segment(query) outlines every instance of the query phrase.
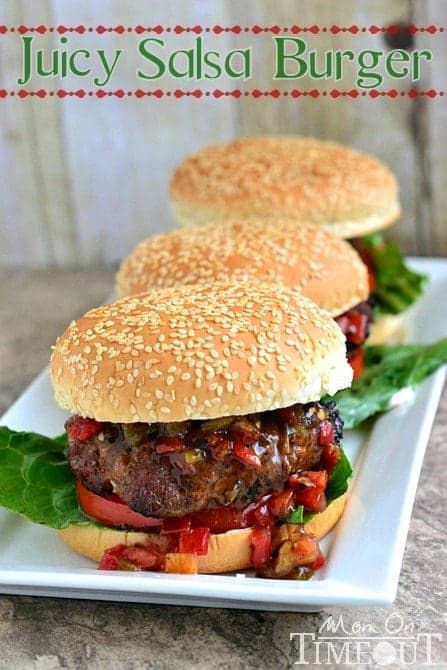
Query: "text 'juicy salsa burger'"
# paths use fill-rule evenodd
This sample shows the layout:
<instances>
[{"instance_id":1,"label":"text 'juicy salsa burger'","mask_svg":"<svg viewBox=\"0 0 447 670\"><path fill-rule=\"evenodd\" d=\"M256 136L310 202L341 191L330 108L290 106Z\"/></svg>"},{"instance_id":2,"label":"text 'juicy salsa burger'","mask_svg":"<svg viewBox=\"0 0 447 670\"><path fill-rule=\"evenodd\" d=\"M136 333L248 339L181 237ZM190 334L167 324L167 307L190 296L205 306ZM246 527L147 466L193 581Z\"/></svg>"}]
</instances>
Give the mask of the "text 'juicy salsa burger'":
<instances>
[{"instance_id":1,"label":"text 'juicy salsa burger'","mask_svg":"<svg viewBox=\"0 0 447 670\"><path fill-rule=\"evenodd\" d=\"M303 224L297 228L295 222L289 219L267 219L234 221L207 227L196 226L151 237L140 243L122 263L117 276L116 288L119 296L131 295L155 288L166 288L179 285L231 278L242 283L251 279L274 281L301 292L334 317L346 336L349 361L354 369L354 378L359 377L363 369L364 355L363 347L374 319L373 302L370 298L367 268L350 244L321 227L311 224Z\"/></svg>"},{"instance_id":2,"label":"text 'juicy salsa burger'","mask_svg":"<svg viewBox=\"0 0 447 670\"><path fill-rule=\"evenodd\" d=\"M77 481L78 502L93 524L72 526L60 531L62 539L76 551L100 563L103 569L141 569L171 572L225 572L254 567L259 575L268 577L307 578L324 563L317 541L334 525L342 513L350 468L341 447L342 424L334 404L321 399L351 384L352 370L346 360L345 338L333 319L309 300L282 286L260 282L240 284L228 281L149 292L94 309L72 323L55 344L50 366L56 401L74 415L67 421L68 461Z\"/></svg>"},{"instance_id":3,"label":"text 'juicy salsa burger'","mask_svg":"<svg viewBox=\"0 0 447 670\"><path fill-rule=\"evenodd\" d=\"M422 294L424 277L408 268L397 246L385 243L378 232L390 226L399 218L401 211L396 178L386 165L371 155L337 143L291 135L249 137L208 146L186 158L173 173L170 185L172 207L178 223L183 226L210 225L235 219L289 219L297 225L312 223L323 226L338 236L350 239L360 253L370 272L371 292L375 296L377 318L372 329L370 342L398 341L403 335L402 313Z\"/></svg>"}]
</instances>

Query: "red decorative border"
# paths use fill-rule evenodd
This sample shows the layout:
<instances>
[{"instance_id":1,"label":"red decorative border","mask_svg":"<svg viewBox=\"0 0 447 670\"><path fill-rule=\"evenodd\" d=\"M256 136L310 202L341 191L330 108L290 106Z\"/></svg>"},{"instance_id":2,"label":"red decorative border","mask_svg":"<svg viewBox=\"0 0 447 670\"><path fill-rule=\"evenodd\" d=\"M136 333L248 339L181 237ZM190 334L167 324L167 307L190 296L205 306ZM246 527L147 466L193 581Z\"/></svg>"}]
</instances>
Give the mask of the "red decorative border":
<instances>
[{"instance_id":1,"label":"red decorative border","mask_svg":"<svg viewBox=\"0 0 447 670\"><path fill-rule=\"evenodd\" d=\"M136 89L127 91L123 89L111 90L100 89L92 91L82 89L72 90L58 89L51 92L43 89L33 90L12 90L0 89L0 99L14 96L20 98L35 97L39 98L56 97L60 98L73 97L81 99L91 97L101 98L112 97L121 99L131 97L141 98L148 97L159 99L167 97L181 98L190 97L196 98L211 97L218 99L225 97L239 98L244 97L250 97L257 99L268 97L276 98L287 97L293 98L306 97L316 98L321 97L329 97L335 99L342 97L358 98L363 97L373 98L382 97L394 98L405 97L413 98L422 97L434 98L447 96L447 91L430 89L424 90L410 89L406 91L400 91L395 89L383 90L373 89L366 91L354 89L350 90L343 90L333 89L328 91L291 89L287 90L264 90L256 89L245 91L239 89L229 90L223 90L217 89L209 91L204 91L200 89L190 90L177 89L173 90L164 90L160 89L150 90Z\"/></svg>"},{"instance_id":2,"label":"red decorative border","mask_svg":"<svg viewBox=\"0 0 447 670\"><path fill-rule=\"evenodd\" d=\"M43 25L33 26L12 26L0 25L0 34L13 33L18 33L22 35L26 33L37 33L42 35L48 33L76 33L80 34L91 33L103 34L108 33L114 33L120 35L127 33L135 33L139 34L150 33L160 34L165 33L181 34L186 33L194 33L198 35L205 33L212 33L216 34L229 33L237 34L250 33L255 35L269 33L277 34L288 33L294 34L303 33L309 33L315 35L321 33L330 33L335 34L348 32L352 34L367 33L375 34L384 33L394 34L402 32L417 33L426 33L430 35L447 32L447 26L438 26L434 25L418 26L412 24L408 26L392 25L386 27L374 25L368 26L361 26L357 25L345 26L334 25L328 26L319 26L315 25L307 26L294 25L282 27L278 25L266 26L255 25L249 26L223 26L219 25L211 26L184 26L180 25L168 26L157 25L153 26L145 26L141 25L131 26L118 25L114 26L87 26L83 25L71 26L47 26Z\"/></svg>"}]
</instances>

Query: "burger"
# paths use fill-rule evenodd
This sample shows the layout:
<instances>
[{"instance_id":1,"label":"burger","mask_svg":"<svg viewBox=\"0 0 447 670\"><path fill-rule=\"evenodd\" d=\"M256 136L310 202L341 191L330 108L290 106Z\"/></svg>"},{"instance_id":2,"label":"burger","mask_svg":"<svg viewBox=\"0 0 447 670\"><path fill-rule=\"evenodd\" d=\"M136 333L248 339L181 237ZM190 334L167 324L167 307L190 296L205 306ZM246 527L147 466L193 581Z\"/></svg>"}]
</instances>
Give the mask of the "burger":
<instances>
[{"instance_id":1,"label":"burger","mask_svg":"<svg viewBox=\"0 0 447 670\"><path fill-rule=\"evenodd\" d=\"M295 222L297 228L306 222L323 226L337 235L350 240L360 253L369 270L377 317L371 335L371 342L398 341L403 337L403 316L406 310L422 293L425 278L408 268L397 246L385 243L379 232L394 223L401 214L397 182L391 171L381 162L368 154L331 142L291 135L287 136L258 136L209 146L190 156L175 170L170 183L170 196L175 217L181 226L210 225L235 219L288 219Z\"/></svg>"},{"instance_id":2,"label":"burger","mask_svg":"<svg viewBox=\"0 0 447 670\"><path fill-rule=\"evenodd\" d=\"M149 238L138 245L122 263L117 276L116 289L119 296L133 295L154 288L167 288L184 284L191 285L199 282L221 280L229 277L242 283L250 280L273 281L299 291L333 316L347 338L348 359L354 369L355 379L362 374L364 359L363 347L374 319L374 302L370 294L367 268L351 245L316 224L302 224L297 228L295 222L289 219L245 220L215 224L204 231L201 225L173 231Z\"/></svg>"},{"instance_id":3,"label":"burger","mask_svg":"<svg viewBox=\"0 0 447 670\"><path fill-rule=\"evenodd\" d=\"M101 569L137 569L187 573L236 571L252 567L263 577L305 579L325 563L317 541L333 527L343 512L350 468L342 449L342 422L330 396L351 383L352 371L346 359L345 338L331 317L308 299L283 286L270 283L224 281L150 291L97 308L71 323L54 345L51 363L51 377L57 403L72 414L66 424L69 464L75 477L79 504L92 523L67 526L59 535L73 550L100 563Z\"/></svg>"}]
</instances>

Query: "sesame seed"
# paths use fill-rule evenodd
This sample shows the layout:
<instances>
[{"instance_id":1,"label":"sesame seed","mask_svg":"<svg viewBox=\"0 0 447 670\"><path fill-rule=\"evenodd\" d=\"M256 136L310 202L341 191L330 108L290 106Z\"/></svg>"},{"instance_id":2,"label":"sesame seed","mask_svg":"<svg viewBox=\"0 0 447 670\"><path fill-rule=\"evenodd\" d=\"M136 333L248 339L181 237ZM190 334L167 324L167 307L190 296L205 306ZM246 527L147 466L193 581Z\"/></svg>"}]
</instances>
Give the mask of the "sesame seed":
<instances>
[{"instance_id":1,"label":"sesame seed","mask_svg":"<svg viewBox=\"0 0 447 670\"><path fill-rule=\"evenodd\" d=\"M93 415L104 396L113 410L114 420L126 422L194 419L255 411L263 403L263 409L285 402L291 403L300 389L300 379L308 379L315 365L323 366L324 358L338 351L343 354L343 340L340 330L332 319L298 294L280 286L247 279L242 282L227 280L215 283L155 290L91 310L87 319L74 322L55 344L52 357L52 379L71 377L77 381L70 390L57 393L58 401L72 411L86 416ZM84 321L89 321L89 330L84 327Z\"/></svg>"}]
</instances>

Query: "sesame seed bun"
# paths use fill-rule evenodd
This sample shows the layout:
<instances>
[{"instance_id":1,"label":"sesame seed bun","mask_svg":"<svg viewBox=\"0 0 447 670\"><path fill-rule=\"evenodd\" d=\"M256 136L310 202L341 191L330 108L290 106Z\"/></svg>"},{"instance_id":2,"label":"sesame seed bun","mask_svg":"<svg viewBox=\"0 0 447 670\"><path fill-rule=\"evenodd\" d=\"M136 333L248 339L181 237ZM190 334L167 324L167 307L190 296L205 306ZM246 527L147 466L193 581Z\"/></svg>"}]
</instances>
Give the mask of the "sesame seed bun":
<instances>
[{"instance_id":1,"label":"sesame seed bun","mask_svg":"<svg viewBox=\"0 0 447 670\"><path fill-rule=\"evenodd\" d=\"M304 224L297 228L296 222L289 220L235 221L210 227L206 232L199 226L173 231L149 238L140 243L122 263L117 276L116 288L119 296L133 295L154 288L165 288L178 285L230 278L243 282L250 278L279 282L292 289L300 290L306 296L335 316L340 314L367 298L369 293L367 268L351 245L320 227L310 224Z\"/></svg>"},{"instance_id":2,"label":"sesame seed bun","mask_svg":"<svg viewBox=\"0 0 447 670\"><path fill-rule=\"evenodd\" d=\"M317 400L351 384L352 370L346 359L344 335L330 315L296 292L279 285L252 281L243 284L227 281L157 290L131 297L92 310L69 326L54 346L50 369L56 400L62 407L74 413L101 421L122 422L164 422L213 418L264 411Z\"/></svg>"},{"instance_id":3,"label":"sesame seed bun","mask_svg":"<svg viewBox=\"0 0 447 670\"><path fill-rule=\"evenodd\" d=\"M74 551L98 563L106 550L118 544L132 545L152 543L158 545L162 539L159 535L140 532L125 531L109 528L101 528L93 525L79 526L74 526L58 531L60 538ZM199 573L222 573L243 570L251 567L251 537L252 529L234 530L219 534L211 534L207 555L198 557ZM343 513L346 500L346 493L331 503L324 511L314 516L312 520L305 524L306 530L315 535L319 539L328 533L335 525Z\"/></svg>"},{"instance_id":4,"label":"sesame seed bun","mask_svg":"<svg viewBox=\"0 0 447 670\"><path fill-rule=\"evenodd\" d=\"M389 226L400 216L397 180L385 165L370 155L335 143L305 137L291 136L258 136L209 146L190 156L175 170L170 183L170 192L174 214L181 226L212 224L237 218L289 218L298 223L309 222L326 226L339 236L348 238L363 235Z\"/></svg>"}]
</instances>

